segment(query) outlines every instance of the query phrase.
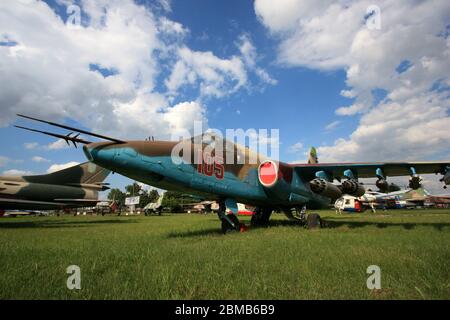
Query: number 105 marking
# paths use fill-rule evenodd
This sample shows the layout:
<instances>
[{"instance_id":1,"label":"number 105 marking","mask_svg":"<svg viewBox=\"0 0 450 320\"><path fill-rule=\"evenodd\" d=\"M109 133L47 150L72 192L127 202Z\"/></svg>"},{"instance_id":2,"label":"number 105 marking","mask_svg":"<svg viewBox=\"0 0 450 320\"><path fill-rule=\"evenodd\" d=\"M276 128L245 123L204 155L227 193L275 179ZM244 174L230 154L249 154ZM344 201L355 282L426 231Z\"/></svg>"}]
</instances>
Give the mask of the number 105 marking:
<instances>
[{"instance_id":1,"label":"number 105 marking","mask_svg":"<svg viewBox=\"0 0 450 320\"><path fill-rule=\"evenodd\" d=\"M211 176L214 174L217 179L223 179L225 170L223 162L223 158L216 156L212 156L208 153L203 154L200 150L199 155L199 159L197 167L197 171L199 174L203 174L207 176Z\"/></svg>"}]
</instances>

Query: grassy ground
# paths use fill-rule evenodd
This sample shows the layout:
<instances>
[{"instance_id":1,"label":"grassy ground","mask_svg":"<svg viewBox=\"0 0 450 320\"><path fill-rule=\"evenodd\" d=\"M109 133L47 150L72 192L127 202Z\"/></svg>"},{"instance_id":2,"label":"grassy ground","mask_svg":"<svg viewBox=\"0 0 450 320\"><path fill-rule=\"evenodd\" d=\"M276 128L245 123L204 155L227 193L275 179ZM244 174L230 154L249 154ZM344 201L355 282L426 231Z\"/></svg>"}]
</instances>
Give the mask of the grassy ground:
<instances>
[{"instance_id":1,"label":"grassy ground","mask_svg":"<svg viewBox=\"0 0 450 320\"><path fill-rule=\"evenodd\" d=\"M282 215L275 215L270 227L250 230L244 233L220 235L218 219L213 215L124 216L32 217L0 218L0 299L7 299L263 299L450 299L450 210L410 210L337 216L331 211L319 212L327 221L328 227L318 230L307 230L292 224ZM366 286L368 265L378 265L381 269L381 290L372 293ZM74 264L81 267L81 290L68 290L66 268Z\"/></svg>"}]
</instances>

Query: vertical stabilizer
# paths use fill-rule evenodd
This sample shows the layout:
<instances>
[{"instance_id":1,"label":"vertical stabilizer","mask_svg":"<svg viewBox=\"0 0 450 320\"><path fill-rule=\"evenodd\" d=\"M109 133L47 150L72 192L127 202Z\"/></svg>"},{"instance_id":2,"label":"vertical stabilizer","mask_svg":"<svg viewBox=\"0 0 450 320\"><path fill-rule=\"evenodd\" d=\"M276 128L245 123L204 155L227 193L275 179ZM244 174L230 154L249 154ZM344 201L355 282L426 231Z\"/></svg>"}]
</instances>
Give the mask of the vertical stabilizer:
<instances>
[{"instance_id":1,"label":"vertical stabilizer","mask_svg":"<svg viewBox=\"0 0 450 320\"><path fill-rule=\"evenodd\" d=\"M315 164L319 163L318 161L317 152L315 148L316 147L311 147L309 152L308 163L309 164Z\"/></svg>"}]
</instances>

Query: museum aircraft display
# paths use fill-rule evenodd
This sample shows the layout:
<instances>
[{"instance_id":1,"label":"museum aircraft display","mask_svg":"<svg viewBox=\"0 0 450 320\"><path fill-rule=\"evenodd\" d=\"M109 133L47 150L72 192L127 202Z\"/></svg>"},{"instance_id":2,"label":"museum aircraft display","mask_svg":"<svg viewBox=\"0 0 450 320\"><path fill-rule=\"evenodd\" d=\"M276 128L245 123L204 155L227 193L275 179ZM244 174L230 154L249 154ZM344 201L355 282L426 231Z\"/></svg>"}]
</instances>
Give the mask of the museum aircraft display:
<instances>
[{"instance_id":1,"label":"museum aircraft display","mask_svg":"<svg viewBox=\"0 0 450 320\"><path fill-rule=\"evenodd\" d=\"M398 209L409 208L424 207L425 203L430 196L430 193L421 186L417 189L408 188L403 190L386 193L368 190L365 194L359 197L348 195L344 195L336 200L334 206L337 211L361 212L367 209L371 209L374 213L377 208L386 209Z\"/></svg>"},{"instance_id":2,"label":"museum aircraft display","mask_svg":"<svg viewBox=\"0 0 450 320\"><path fill-rule=\"evenodd\" d=\"M110 172L110 171L91 162L86 162L81 164L77 165L48 174L21 176L0 176L0 211L13 210L52 210L91 206L95 206L98 201L98 192L109 189L103 182Z\"/></svg>"},{"instance_id":3,"label":"museum aircraft display","mask_svg":"<svg viewBox=\"0 0 450 320\"><path fill-rule=\"evenodd\" d=\"M106 136L60 124L23 115L18 116L73 131L65 135L17 126L21 128L63 139L74 144L83 144L83 150L89 161L130 178L161 189L175 190L199 196L205 199L218 201L220 206L218 214L222 224L222 231L239 230L238 209L237 203L255 206L255 213L252 217L252 223L256 225L267 224L273 209L282 210L290 218L314 227L320 225L320 218L316 213L305 214L305 206L309 209L328 207L330 203L345 194L360 196L365 193L364 186L358 182L359 178L378 177L377 186L386 186L388 176L410 176L410 188L417 189L420 185L420 174L436 173L444 175L440 180L446 185L450 184L450 161L434 162L380 162L358 163L318 163L315 156L310 163L292 164L276 161L260 155L255 158L255 153L248 148L231 141L214 139L215 148L205 138L206 134L179 141L127 141ZM79 133L102 139L107 141L93 142L79 138ZM233 214L227 214L226 208L232 209ZM73 132L79 132L74 137Z\"/></svg>"}]
</instances>

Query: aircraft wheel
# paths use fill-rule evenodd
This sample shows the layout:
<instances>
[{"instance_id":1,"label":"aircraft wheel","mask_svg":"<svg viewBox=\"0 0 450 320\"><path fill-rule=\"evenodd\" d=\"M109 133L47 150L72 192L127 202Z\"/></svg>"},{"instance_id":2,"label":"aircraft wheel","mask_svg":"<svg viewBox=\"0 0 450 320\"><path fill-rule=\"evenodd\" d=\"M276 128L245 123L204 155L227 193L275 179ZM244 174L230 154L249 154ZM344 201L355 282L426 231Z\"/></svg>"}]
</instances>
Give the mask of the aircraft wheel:
<instances>
[{"instance_id":1,"label":"aircraft wheel","mask_svg":"<svg viewBox=\"0 0 450 320\"><path fill-rule=\"evenodd\" d=\"M251 221L251 225L254 226L267 226L269 223L270 216L272 212L272 209L265 208L263 209L257 208L252 216Z\"/></svg>"},{"instance_id":2,"label":"aircraft wheel","mask_svg":"<svg viewBox=\"0 0 450 320\"><path fill-rule=\"evenodd\" d=\"M312 213L308 215L306 221L306 225L308 229L313 229L321 227L321 219L319 214L316 213Z\"/></svg>"},{"instance_id":3,"label":"aircraft wheel","mask_svg":"<svg viewBox=\"0 0 450 320\"><path fill-rule=\"evenodd\" d=\"M240 229L240 224L238 218L233 214L228 214L227 217L228 217L230 221L232 221L235 226L236 227L231 226L227 220L226 219L222 219L222 233L225 234L230 232L239 231Z\"/></svg>"}]
</instances>

